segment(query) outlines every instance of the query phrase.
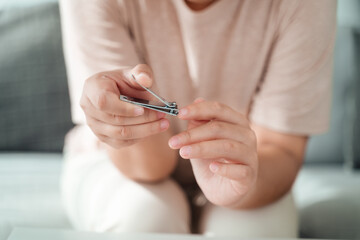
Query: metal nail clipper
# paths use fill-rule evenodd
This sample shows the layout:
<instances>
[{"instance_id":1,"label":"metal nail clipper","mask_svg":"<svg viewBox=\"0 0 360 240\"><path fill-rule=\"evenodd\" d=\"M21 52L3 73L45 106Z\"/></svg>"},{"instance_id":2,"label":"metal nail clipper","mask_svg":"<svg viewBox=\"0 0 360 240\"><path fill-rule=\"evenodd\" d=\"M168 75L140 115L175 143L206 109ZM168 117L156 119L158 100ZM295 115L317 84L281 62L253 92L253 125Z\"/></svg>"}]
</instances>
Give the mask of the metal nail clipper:
<instances>
[{"instance_id":1,"label":"metal nail clipper","mask_svg":"<svg viewBox=\"0 0 360 240\"><path fill-rule=\"evenodd\" d=\"M133 75L131 75L134 81L144 89L158 99L161 102L158 102L142 99L135 98L123 95L120 95L120 100L133 104L146 108L157 111L166 113L167 114L175 116L179 113L176 102L169 102L164 99L156 94L148 88L140 84Z\"/></svg>"}]
</instances>

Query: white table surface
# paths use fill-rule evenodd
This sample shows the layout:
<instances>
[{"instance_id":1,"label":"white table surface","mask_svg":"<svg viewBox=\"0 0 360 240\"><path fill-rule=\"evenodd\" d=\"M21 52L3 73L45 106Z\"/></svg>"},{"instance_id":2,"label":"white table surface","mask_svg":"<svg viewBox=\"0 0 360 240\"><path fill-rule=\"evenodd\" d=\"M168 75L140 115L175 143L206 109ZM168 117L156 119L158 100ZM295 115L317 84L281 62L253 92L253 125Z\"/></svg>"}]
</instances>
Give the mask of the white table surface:
<instances>
[{"instance_id":1,"label":"white table surface","mask_svg":"<svg viewBox=\"0 0 360 240\"><path fill-rule=\"evenodd\" d=\"M228 237L208 237L197 235L186 235L170 234L128 233L99 233L81 232L69 230L54 229L32 228L15 228L9 236L8 240L231 240L240 239L242 238ZM280 240L286 240L285 238Z\"/></svg>"}]
</instances>

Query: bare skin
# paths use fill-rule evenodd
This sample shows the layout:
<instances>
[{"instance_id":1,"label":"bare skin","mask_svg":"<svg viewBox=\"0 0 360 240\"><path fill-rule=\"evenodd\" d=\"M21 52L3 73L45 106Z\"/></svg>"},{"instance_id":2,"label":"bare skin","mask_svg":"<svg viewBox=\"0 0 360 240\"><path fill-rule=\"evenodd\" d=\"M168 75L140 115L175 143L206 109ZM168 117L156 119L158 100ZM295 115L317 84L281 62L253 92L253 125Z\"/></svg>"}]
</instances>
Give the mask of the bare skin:
<instances>
[{"instance_id":1,"label":"bare skin","mask_svg":"<svg viewBox=\"0 0 360 240\"><path fill-rule=\"evenodd\" d=\"M168 131L169 123L165 116L156 112L123 102L119 98L120 93L143 98L149 97L146 92L130 79L130 72L144 85L150 88L153 82L152 73L149 67L145 65L139 65L134 68L96 74L85 82L81 103L89 126L102 142L106 143L109 155L115 165L124 175L133 180L145 182L156 182L167 178L175 168L178 154L173 149L179 150L182 157L190 160L197 182L208 199L216 205L238 209L259 207L274 201L284 195L291 187L301 166L308 137L284 134L264 128L248 121L245 116L225 105L217 102L211 102L200 99L180 110L179 119L188 122L188 130L171 137L172 133Z\"/></svg>"}]
</instances>

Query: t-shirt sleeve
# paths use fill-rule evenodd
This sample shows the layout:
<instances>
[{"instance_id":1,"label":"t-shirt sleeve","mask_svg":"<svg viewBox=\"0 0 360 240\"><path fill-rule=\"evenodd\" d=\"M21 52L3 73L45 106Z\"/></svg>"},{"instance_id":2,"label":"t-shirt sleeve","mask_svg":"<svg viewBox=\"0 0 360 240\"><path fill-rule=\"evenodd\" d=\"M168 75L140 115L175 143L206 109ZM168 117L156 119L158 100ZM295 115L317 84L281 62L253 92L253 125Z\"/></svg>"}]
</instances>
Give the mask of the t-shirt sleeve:
<instances>
[{"instance_id":1,"label":"t-shirt sleeve","mask_svg":"<svg viewBox=\"0 0 360 240\"><path fill-rule=\"evenodd\" d=\"M104 71L118 69L124 67L136 65L139 61L138 57L127 26L126 13L118 0L61 0L60 4L62 28L64 53L66 63L71 103L72 120L76 124L81 124L85 123L85 117L79 105L80 98L85 80L93 74Z\"/></svg>"},{"instance_id":2,"label":"t-shirt sleeve","mask_svg":"<svg viewBox=\"0 0 360 240\"><path fill-rule=\"evenodd\" d=\"M249 116L252 122L276 131L293 134L308 135L322 132L328 129L331 92L331 83L333 63L333 52L336 27L336 1L328 0L301 0L297 1L282 1L283 3L279 8L279 15L274 42L267 67L264 72L263 80L253 101Z\"/></svg>"}]
</instances>

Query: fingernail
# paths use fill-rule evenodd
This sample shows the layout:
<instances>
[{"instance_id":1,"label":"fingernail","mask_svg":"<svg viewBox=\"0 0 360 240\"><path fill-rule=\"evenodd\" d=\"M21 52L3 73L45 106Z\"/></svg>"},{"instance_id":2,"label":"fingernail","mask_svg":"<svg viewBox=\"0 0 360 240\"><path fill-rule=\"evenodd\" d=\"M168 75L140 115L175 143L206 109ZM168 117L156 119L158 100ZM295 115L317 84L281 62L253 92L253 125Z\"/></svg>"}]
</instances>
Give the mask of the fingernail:
<instances>
[{"instance_id":1,"label":"fingernail","mask_svg":"<svg viewBox=\"0 0 360 240\"><path fill-rule=\"evenodd\" d=\"M157 112L157 118L159 118L160 119L165 117L167 115L165 113L161 112Z\"/></svg>"},{"instance_id":2,"label":"fingernail","mask_svg":"<svg viewBox=\"0 0 360 240\"><path fill-rule=\"evenodd\" d=\"M160 128L163 130L168 128L169 124L167 120L162 120L160 124Z\"/></svg>"},{"instance_id":3,"label":"fingernail","mask_svg":"<svg viewBox=\"0 0 360 240\"><path fill-rule=\"evenodd\" d=\"M211 163L209 167L211 171L215 173L216 172L220 169L219 168L218 164L214 163Z\"/></svg>"},{"instance_id":4,"label":"fingernail","mask_svg":"<svg viewBox=\"0 0 360 240\"><path fill-rule=\"evenodd\" d=\"M135 75L134 75L136 79L136 80L140 80L144 86L150 87L149 86L151 82L151 80L148 74L142 72L140 73L139 73Z\"/></svg>"},{"instance_id":5,"label":"fingernail","mask_svg":"<svg viewBox=\"0 0 360 240\"><path fill-rule=\"evenodd\" d=\"M187 115L189 111L188 110L187 108L184 108L179 111L179 115L177 116L182 117L183 117Z\"/></svg>"},{"instance_id":6,"label":"fingernail","mask_svg":"<svg viewBox=\"0 0 360 240\"><path fill-rule=\"evenodd\" d=\"M178 146L179 144L179 138L177 137L172 137L169 141L169 143L170 147L174 148Z\"/></svg>"},{"instance_id":7,"label":"fingernail","mask_svg":"<svg viewBox=\"0 0 360 240\"><path fill-rule=\"evenodd\" d=\"M182 147L180 150L180 155L185 158L189 157L191 153L191 146L184 146L186 147Z\"/></svg>"},{"instance_id":8,"label":"fingernail","mask_svg":"<svg viewBox=\"0 0 360 240\"><path fill-rule=\"evenodd\" d=\"M140 107L136 107L134 111L135 115L138 116L142 115L144 113L144 109Z\"/></svg>"},{"instance_id":9,"label":"fingernail","mask_svg":"<svg viewBox=\"0 0 360 240\"><path fill-rule=\"evenodd\" d=\"M143 72L139 72L134 74L133 75L138 78L143 76L148 77L149 77L148 74L147 74Z\"/></svg>"}]
</instances>

